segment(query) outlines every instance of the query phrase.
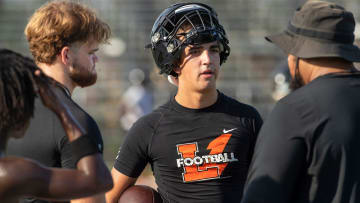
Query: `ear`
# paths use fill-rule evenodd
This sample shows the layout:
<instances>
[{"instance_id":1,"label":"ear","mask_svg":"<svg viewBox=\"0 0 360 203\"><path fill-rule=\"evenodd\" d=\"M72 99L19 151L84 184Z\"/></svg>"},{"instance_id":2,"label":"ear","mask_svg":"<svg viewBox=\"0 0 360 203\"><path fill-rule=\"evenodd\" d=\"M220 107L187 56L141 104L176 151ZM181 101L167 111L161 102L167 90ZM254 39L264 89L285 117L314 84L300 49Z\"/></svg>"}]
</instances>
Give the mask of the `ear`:
<instances>
[{"instance_id":1,"label":"ear","mask_svg":"<svg viewBox=\"0 0 360 203\"><path fill-rule=\"evenodd\" d=\"M68 65L70 62L71 64L71 58L72 60L70 53L70 48L69 46L65 46L61 49L60 53L60 57L61 61L63 64Z\"/></svg>"},{"instance_id":2,"label":"ear","mask_svg":"<svg viewBox=\"0 0 360 203\"><path fill-rule=\"evenodd\" d=\"M173 71L179 75L181 74L181 69L182 69L180 61L180 59L176 60L174 65L175 65L173 69Z\"/></svg>"},{"instance_id":3,"label":"ear","mask_svg":"<svg viewBox=\"0 0 360 203\"><path fill-rule=\"evenodd\" d=\"M297 61L297 57L296 57L293 55L289 54L288 57L288 65L290 73L292 77L293 78L294 78L296 65Z\"/></svg>"}]
</instances>

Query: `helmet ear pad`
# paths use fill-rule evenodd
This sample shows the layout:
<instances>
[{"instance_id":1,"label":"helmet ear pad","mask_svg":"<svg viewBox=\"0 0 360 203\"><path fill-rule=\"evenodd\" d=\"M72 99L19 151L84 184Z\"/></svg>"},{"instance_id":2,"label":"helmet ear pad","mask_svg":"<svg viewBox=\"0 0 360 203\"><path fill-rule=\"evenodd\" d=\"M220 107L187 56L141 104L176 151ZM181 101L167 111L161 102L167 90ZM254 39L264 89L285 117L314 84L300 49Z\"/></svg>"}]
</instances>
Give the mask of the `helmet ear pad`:
<instances>
[{"instance_id":1,"label":"helmet ear pad","mask_svg":"<svg viewBox=\"0 0 360 203\"><path fill-rule=\"evenodd\" d=\"M178 68L180 63L182 53L186 46L182 46L171 54L168 53L167 47L168 47L166 42L161 42L155 45L156 47L152 49L153 58L154 58L156 63L158 67L161 67L159 73L162 74L172 75L172 76L176 77L178 76L174 69ZM157 50L158 51L153 51L153 50Z\"/></svg>"}]
</instances>

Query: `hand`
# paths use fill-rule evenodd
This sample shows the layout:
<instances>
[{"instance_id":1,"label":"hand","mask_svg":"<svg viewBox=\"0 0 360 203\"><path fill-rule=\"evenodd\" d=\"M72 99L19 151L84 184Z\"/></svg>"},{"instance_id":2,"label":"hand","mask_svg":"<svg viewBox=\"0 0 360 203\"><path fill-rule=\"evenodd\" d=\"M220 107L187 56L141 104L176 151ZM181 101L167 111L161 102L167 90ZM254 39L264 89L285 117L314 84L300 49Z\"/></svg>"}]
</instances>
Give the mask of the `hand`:
<instances>
[{"instance_id":1,"label":"hand","mask_svg":"<svg viewBox=\"0 0 360 203\"><path fill-rule=\"evenodd\" d=\"M35 71L35 79L37 86L37 91L44 105L53 111L57 114L59 114L64 111L66 111L66 105L63 103L59 94L59 88L55 86L56 81L51 78L47 76L39 69Z\"/></svg>"}]
</instances>

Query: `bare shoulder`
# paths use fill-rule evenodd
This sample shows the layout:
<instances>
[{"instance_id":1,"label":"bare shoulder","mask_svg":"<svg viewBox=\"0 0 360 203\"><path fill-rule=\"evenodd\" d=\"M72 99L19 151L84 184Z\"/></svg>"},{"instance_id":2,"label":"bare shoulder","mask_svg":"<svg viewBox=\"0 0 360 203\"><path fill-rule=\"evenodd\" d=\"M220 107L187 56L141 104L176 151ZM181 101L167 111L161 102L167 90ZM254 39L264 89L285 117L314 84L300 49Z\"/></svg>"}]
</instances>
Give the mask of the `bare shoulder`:
<instances>
[{"instance_id":1,"label":"bare shoulder","mask_svg":"<svg viewBox=\"0 0 360 203\"><path fill-rule=\"evenodd\" d=\"M44 168L37 163L28 159L21 158L15 157L6 157L0 159L0 202L4 202L1 200L9 200L12 198L17 198L30 193L34 189L30 186L39 178L37 176L44 173ZM12 201L5 201L10 202Z\"/></svg>"}]
</instances>

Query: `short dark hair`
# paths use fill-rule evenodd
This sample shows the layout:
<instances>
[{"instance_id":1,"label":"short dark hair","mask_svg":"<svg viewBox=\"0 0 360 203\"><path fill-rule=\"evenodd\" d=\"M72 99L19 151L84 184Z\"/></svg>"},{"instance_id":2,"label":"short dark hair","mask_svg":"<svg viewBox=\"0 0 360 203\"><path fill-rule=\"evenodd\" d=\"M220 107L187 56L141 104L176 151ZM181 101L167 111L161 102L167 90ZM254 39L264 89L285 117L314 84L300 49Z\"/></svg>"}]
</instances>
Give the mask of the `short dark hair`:
<instances>
[{"instance_id":1,"label":"short dark hair","mask_svg":"<svg viewBox=\"0 0 360 203\"><path fill-rule=\"evenodd\" d=\"M11 129L25 124L26 121L33 115L34 107L34 99L36 96L34 76L34 72L37 68L37 67L33 60L13 51L6 49L0 49L0 134L6 134Z\"/></svg>"}]
</instances>

